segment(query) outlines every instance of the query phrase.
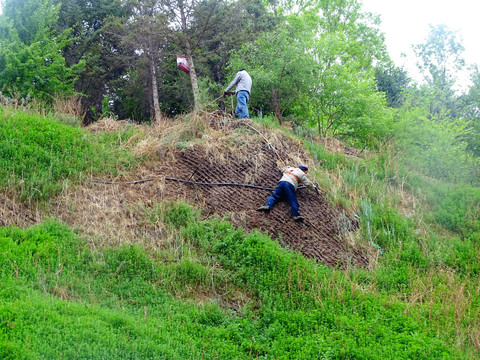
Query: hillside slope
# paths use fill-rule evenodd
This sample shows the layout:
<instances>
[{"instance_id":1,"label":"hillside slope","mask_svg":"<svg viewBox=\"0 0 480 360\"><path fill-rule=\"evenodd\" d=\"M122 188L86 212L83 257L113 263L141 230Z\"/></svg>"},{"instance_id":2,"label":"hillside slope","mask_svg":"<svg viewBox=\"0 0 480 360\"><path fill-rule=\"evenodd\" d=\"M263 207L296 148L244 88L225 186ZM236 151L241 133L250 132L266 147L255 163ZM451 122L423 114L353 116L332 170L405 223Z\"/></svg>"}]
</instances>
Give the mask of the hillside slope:
<instances>
[{"instance_id":1,"label":"hillside slope","mask_svg":"<svg viewBox=\"0 0 480 360\"><path fill-rule=\"evenodd\" d=\"M338 167L330 153L311 148L315 161L305 149L314 143L303 144L285 131L272 129L249 121L234 121L211 114L193 115L153 126L139 126L120 121L106 120L84 129L66 128L52 120L18 114L6 117L0 129L17 129L16 146L28 151L29 158L3 152L14 159L5 165L0 205L0 355L12 358L179 358L272 358L473 359L478 353L478 281L473 277L462 278L444 266L428 267L436 258L426 257L417 242L425 239L408 220L378 200L380 185L361 212L376 211L376 219L359 212L363 223L360 232L355 215L331 205L336 191L350 191L346 183L330 188L331 193L318 194L302 189L298 192L304 224L293 223L287 204L280 204L267 216L256 211L279 180L282 165L308 164L311 168L310 178L326 185L325 174ZM374 167L351 165L345 175L351 184L372 187ZM464 251L456 262L472 264L476 253L458 241L448 249ZM376 258L375 250L368 245L368 235L383 247L383 256ZM15 142L2 131L0 151ZM339 157L338 161L371 161L371 153L366 159ZM442 249L435 236L435 255ZM464 271L476 275L476 269L469 266ZM365 178L360 179L359 170L365 171ZM371 233L362 232L371 224ZM346 149L352 157L360 155ZM228 186L217 183L236 183Z\"/></svg>"},{"instance_id":2,"label":"hillside slope","mask_svg":"<svg viewBox=\"0 0 480 360\"><path fill-rule=\"evenodd\" d=\"M41 214L7 198L0 199L0 211L3 225L12 224L26 225L36 223L49 216L57 217L71 226L81 228L93 237L102 233L112 241L135 243L139 219L132 209L141 204L148 207L157 202L181 199L190 201L205 210L205 216L216 215L229 219L234 225L248 231L255 229L267 232L273 238L279 240L282 245L328 265L345 267L351 264L365 268L369 263L367 251L349 245L347 233L357 230L357 221L340 209L332 207L323 193L319 195L306 189L298 189L298 195L301 213L305 218L304 224L292 222L288 203L281 203L268 214L260 214L254 210L264 203L281 176L281 166L296 166L303 163L313 166L314 162L298 141L287 137L279 132L264 133L264 129L256 129L250 121L234 121L216 126L212 119L204 118L209 127L199 142L156 143L152 139L160 140L179 130L174 127L165 129L162 137L153 129L147 140L150 160L137 168L134 172L117 179L105 179L115 184L92 182L64 191L53 204L52 212ZM114 125L108 121L91 126L91 131L107 130L129 125L121 122ZM205 183L234 183L240 186L198 185L170 180L166 178ZM131 184L123 183L147 178L155 180ZM137 151L144 152L145 146L145 142L137 144ZM268 190L245 187L241 184L259 186Z\"/></svg>"},{"instance_id":3,"label":"hillside slope","mask_svg":"<svg viewBox=\"0 0 480 360\"><path fill-rule=\"evenodd\" d=\"M205 211L205 216L217 215L248 231L258 229L268 233L285 247L299 251L307 257L316 259L324 264L345 267L349 264L364 267L368 266L368 256L367 251L348 245L347 234L357 229L357 222L340 209L333 208L324 196L301 188L298 192L301 213L305 218L304 223L296 223L292 221L288 204L282 202L267 215L258 213L254 210L263 204L272 191L239 186L197 185L164 179L169 178L205 183L229 183L253 185L273 189L281 176L280 168L284 165L314 164L313 160L298 141L288 138L280 133L262 133L266 130L255 129L250 121L235 121L214 127L211 122L200 140L188 143L156 144L152 139L163 139L179 129L169 128L161 137L153 131L149 141L150 160L123 178L105 179L118 184L90 183L65 194L55 204L54 215L72 226L77 226L84 229L93 236L102 228L109 239L116 238L121 242L134 243L140 220L132 209L140 204L147 206L167 200L189 200ZM142 179L155 179L134 184L121 184ZM145 143L138 143L136 151L144 151ZM98 130L101 124L97 124L92 130Z\"/></svg>"}]
</instances>

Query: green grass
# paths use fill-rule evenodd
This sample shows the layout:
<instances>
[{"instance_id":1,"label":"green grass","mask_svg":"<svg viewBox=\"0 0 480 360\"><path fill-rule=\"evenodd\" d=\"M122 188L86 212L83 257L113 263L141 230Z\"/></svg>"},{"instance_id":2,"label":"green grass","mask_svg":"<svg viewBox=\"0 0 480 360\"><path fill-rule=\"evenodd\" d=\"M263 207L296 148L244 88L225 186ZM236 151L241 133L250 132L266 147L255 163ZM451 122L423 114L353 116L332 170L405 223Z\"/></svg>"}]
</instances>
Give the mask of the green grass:
<instances>
[{"instance_id":1,"label":"green grass","mask_svg":"<svg viewBox=\"0 0 480 360\"><path fill-rule=\"evenodd\" d=\"M22 201L29 200L45 200L61 192L65 182L78 181L90 174L108 173L115 174L119 169L126 168L135 162L135 158L127 151L118 146L119 142L132 135L132 130L109 135L93 136L86 131L63 124L49 118L19 112L15 112L8 108L0 107L0 189L8 189L15 192Z\"/></svg>"},{"instance_id":2,"label":"green grass","mask_svg":"<svg viewBox=\"0 0 480 360\"><path fill-rule=\"evenodd\" d=\"M362 269L337 270L322 266L284 249L265 235L257 232L248 234L219 219L202 220L199 211L184 203L154 204L150 209L138 204L136 211L143 213L142 227L161 227L163 236L160 247L149 245L148 238L138 238L145 245L91 248L89 242L67 227L54 221L26 229L0 228L0 357L8 359L325 359L476 359L480 353L480 291L478 284L480 261L478 206L478 188L429 181L404 169L394 168L393 157L385 153L362 160L327 153L320 144L304 140L320 169L313 175L322 177L322 186L333 201L355 211L360 220L359 242L381 250L376 267L369 271ZM51 120L0 108L0 189L18 194L24 200L45 200L59 193L66 182L80 181L88 174L114 174L138 162L122 145L134 133L130 127L115 133L96 135ZM401 182L418 199L415 217L406 217L396 208L400 203L398 188Z\"/></svg>"},{"instance_id":3,"label":"green grass","mask_svg":"<svg viewBox=\"0 0 480 360\"><path fill-rule=\"evenodd\" d=\"M345 273L317 265L295 253L286 251L266 236L258 233L246 234L225 222L215 220L201 221L190 207L180 204L163 210L162 219L176 228L188 249L178 262L169 262L165 254L150 254L136 246L91 250L87 243L61 224L52 222L24 230L9 228L0 229L1 274L0 311L0 352L4 358L27 359L54 358L115 359L119 358L144 359L224 358L241 359L258 358L303 359L307 358L346 359L450 359L462 353L449 345L450 339L439 335L419 319L406 315L404 304L381 294L369 294L357 288L358 282L372 281L371 275L361 269L354 273ZM212 297L207 301L186 301L174 296L167 284L175 272L175 291L188 288L202 289L229 286L249 294L252 299L237 311L222 307ZM221 275L209 276L212 271Z\"/></svg>"}]
</instances>

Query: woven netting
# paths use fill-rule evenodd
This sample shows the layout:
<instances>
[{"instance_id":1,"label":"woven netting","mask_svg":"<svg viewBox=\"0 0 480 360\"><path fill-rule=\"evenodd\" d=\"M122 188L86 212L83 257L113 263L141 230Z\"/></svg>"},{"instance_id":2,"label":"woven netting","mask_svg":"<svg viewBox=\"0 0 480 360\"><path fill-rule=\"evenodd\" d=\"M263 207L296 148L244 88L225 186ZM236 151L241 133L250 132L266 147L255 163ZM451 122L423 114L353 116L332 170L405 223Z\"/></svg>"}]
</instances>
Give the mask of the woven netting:
<instances>
[{"instance_id":1,"label":"woven netting","mask_svg":"<svg viewBox=\"0 0 480 360\"><path fill-rule=\"evenodd\" d=\"M269 234L273 239L277 239L284 247L299 251L306 257L313 258L324 264L344 267L350 264L363 267L368 265L368 257L366 252L347 244L348 233L356 231L358 227L357 221L339 209L333 208L327 200L324 194L318 194L305 188L297 191L301 214L305 219L303 223L293 221L288 203L283 202L274 207L268 214L260 213L255 210L264 203L272 191L238 186L203 185L166 181L163 192L172 194L180 192L189 193L192 199L207 208L210 213L226 217L235 225L248 231L258 229ZM274 189L282 175L280 170L282 165L299 166L298 161L308 161L308 156L300 145L283 137L277 138L273 146L261 133L256 134L247 123L244 134L245 139L220 152L201 145L191 147L183 151L176 151L173 155L174 161L169 161L169 168L159 167L156 174L203 183L229 183L254 185ZM159 151L161 157L166 155Z\"/></svg>"}]
</instances>

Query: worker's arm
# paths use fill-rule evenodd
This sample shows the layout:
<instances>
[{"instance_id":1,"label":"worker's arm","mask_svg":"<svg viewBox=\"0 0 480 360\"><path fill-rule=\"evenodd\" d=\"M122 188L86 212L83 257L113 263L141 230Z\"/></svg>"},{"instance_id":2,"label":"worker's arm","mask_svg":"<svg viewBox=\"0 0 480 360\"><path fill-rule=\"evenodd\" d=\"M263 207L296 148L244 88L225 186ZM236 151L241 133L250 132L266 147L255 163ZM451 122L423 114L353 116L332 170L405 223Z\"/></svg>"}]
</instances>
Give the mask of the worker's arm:
<instances>
[{"instance_id":1,"label":"worker's arm","mask_svg":"<svg viewBox=\"0 0 480 360\"><path fill-rule=\"evenodd\" d=\"M303 175L302 173L299 177L300 182L308 188L312 190L316 189L315 188L315 185L308 179L305 173Z\"/></svg>"},{"instance_id":2,"label":"worker's arm","mask_svg":"<svg viewBox=\"0 0 480 360\"><path fill-rule=\"evenodd\" d=\"M228 93L230 89L232 89L240 80L240 76L241 76L240 72L238 72L233 80L225 90L224 93Z\"/></svg>"}]
</instances>

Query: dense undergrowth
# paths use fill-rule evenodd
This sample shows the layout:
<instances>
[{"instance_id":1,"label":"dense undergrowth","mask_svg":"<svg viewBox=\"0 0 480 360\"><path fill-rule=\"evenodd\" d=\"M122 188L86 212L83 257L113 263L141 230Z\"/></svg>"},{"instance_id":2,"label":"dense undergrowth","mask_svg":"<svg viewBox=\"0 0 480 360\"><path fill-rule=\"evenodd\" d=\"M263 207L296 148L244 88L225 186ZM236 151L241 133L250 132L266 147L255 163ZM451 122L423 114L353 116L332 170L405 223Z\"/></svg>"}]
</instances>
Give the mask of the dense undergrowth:
<instances>
[{"instance_id":1,"label":"dense undergrowth","mask_svg":"<svg viewBox=\"0 0 480 360\"><path fill-rule=\"evenodd\" d=\"M143 226L160 226L166 229L163 247L157 248L140 245L117 247L95 247L79 233L54 220L26 229L0 228L0 357L10 359L72 358L87 359L241 359L264 358L299 359L474 359L480 355L480 262L478 209L480 190L471 186L440 183L399 167L385 151L361 159L327 152L318 142L304 140L317 164L314 176L333 202L356 214L361 226L356 240L378 248L378 258L372 269L331 269L284 249L262 233L245 234L221 219L203 220L197 210L184 203L156 204L152 207L138 207L144 218ZM95 136L48 119L1 110L0 129L0 187L25 199L44 201L61 191L66 181L81 181L85 173L113 173L136 162L126 148L118 145L133 135L131 130ZM408 193L415 201L415 207L405 199ZM407 216L412 207L415 215Z\"/></svg>"},{"instance_id":2,"label":"dense undergrowth","mask_svg":"<svg viewBox=\"0 0 480 360\"><path fill-rule=\"evenodd\" d=\"M316 265L296 254L285 251L262 234L244 234L227 223L215 220L202 222L192 216L188 207L181 205L167 210L166 219L179 225L187 255L173 263L133 246L93 250L70 230L57 223L48 223L27 230L5 229L1 230L2 272L2 289L0 318L2 342L0 350L4 358L83 358L88 359L121 358L155 359L216 358L366 358L413 358L417 359L452 358L456 353L448 344L448 338L438 337L434 330L425 328L422 322L406 315L405 306L384 296L365 293L349 276L371 279L368 273L344 273ZM178 291L188 287L226 287L252 294L251 299L239 312L224 311L213 301L196 304L176 299L166 290L174 284Z\"/></svg>"}]
</instances>

